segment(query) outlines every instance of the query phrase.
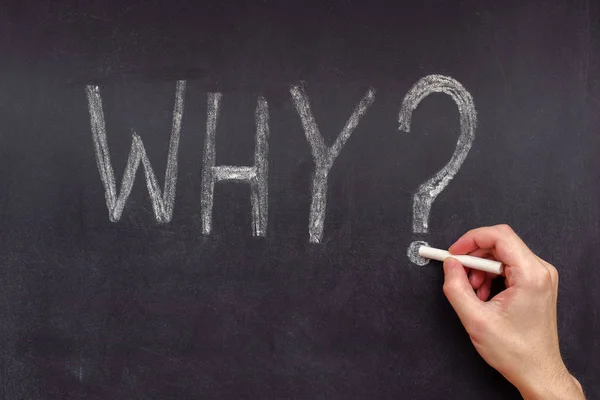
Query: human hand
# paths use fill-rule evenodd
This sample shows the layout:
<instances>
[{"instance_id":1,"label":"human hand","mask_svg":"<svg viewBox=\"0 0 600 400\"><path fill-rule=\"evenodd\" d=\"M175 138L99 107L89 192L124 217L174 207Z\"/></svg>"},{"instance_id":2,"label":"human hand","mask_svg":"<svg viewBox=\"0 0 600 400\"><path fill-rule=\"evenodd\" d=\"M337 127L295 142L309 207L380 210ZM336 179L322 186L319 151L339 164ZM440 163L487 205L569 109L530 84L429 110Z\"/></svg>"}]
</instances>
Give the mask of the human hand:
<instances>
[{"instance_id":1,"label":"human hand","mask_svg":"<svg viewBox=\"0 0 600 400\"><path fill-rule=\"evenodd\" d=\"M559 348L556 311L558 284L558 273L555 267L535 255L508 225L472 229L450 246L449 253L457 255L468 254L473 256L494 259L503 262L506 289L489 300L492 280L495 275L481 271L465 269L458 260L449 257L444 263L444 292L468 333L475 348L487 363L497 370L519 390L525 399L585 399L580 383L567 370L562 359Z\"/></svg>"}]
</instances>

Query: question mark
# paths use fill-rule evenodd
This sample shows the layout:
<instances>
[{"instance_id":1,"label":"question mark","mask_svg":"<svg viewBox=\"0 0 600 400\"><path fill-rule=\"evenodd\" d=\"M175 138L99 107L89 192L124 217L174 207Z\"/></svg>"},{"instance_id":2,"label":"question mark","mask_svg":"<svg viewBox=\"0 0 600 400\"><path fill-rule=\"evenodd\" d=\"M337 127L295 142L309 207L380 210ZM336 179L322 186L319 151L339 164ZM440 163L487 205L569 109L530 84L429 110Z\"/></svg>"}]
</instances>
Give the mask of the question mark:
<instances>
[{"instance_id":1,"label":"question mark","mask_svg":"<svg viewBox=\"0 0 600 400\"><path fill-rule=\"evenodd\" d=\"M457 81L451 77L440 75L428 75L416 82L404 98L399 114L399 130L409 132L412 114L421 101L431 93L444 93L450 96L456 104L460 115L460 133L455 150L449 162L432 177L421 185L413 197L413 233L424 234L428 232L428 223L432 205L437 196L442 192L459 170L469 151L475 136L476 122L476 112L473 100L468 91ZM410 260L417 265L425 265L430 261L420 256L418 250L423 245L428 245L426 241L413 241L406 252Z\"/></svg>"}]
</instances>

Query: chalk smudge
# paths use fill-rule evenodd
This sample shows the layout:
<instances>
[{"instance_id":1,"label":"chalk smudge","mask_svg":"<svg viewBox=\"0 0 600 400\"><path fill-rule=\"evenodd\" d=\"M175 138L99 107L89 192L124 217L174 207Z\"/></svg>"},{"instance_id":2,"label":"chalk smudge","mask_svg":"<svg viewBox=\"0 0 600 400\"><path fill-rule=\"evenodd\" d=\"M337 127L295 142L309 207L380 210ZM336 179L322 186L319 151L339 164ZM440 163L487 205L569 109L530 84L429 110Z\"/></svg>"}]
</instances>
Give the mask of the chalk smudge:
<instances>
[{"instance_id":1,"label":"chalk smudge","mask_svg":"<svg viewBox=\"0 0 600 400\"><path fill-rule=\"evenodd\" d=\"M409 246L407 250L407 255L410 260L415 264L421 266L428 264L430 260L419 255L419 248L422 246L429 246L427 242L423 241L413 241Z\"/></svg>"}]
</instances>

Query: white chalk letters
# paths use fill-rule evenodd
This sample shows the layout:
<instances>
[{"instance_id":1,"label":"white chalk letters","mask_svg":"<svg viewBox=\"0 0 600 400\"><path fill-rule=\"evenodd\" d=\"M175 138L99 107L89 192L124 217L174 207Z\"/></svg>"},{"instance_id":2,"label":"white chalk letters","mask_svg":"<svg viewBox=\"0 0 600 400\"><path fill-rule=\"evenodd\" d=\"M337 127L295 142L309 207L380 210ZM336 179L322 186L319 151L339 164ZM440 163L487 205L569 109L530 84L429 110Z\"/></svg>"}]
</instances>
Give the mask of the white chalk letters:
<instances>
[{"instance_id":1,"label":"white chalk letters","mask_svg":"<svg viewBox=\"0 0 600 400\"><path fill-rule=\"evenodd\" d=\"M460 122L460 133L455 150L449 162L431 178L420 186L413 200L413 233L428 233L428 223L431 207L435 199L445 188L457 173L465 159L470 149L475 136L476 120L476 110L471 96L459 82L450 77L439 75L429 75L416 82L406 95L399 113L399 129L409 133L412 114L422 100L432 93L444 93L450 96L456 104L459 112Z\"/></svg>"},{"instance_id":2,"label":"white chalk letters","mask_svg":"<svg viewBox=\"0 0 600 400\"><path fill-rule=\"evenodd\" d=\"M208 93L208 98L206 134L204 149L201 202L202 210L202 228L203 234L207 235L211 233L214 186L217 181L233 181L249 183L251 190L252 220L253 236L265 236L267 228L268 206L268 140L269 132L268 119L269 119L267 102L263 97L259 96L255 112L256 133L254 157L255 165L251 167L245 166L215 166L215 137L222 93Z\"/></svg>"},{"instance_id":3,"label":"white chalk letters","mask_svg":"<svg viewBox=\"0 0 600 400\"><path fill-rule=\"evenodd\" d=\"M117 222L121 217L123 209L132 189L136 173L141 162L143 164L147 187L156 220L160 223L166 223L171 221L173 213L177 176L178 150L186 84L186 81L177 81L176 88L172 127L165 178L164 194L162 194L155 175L147 155L141 138L134 132L127 164L123 175L120 193L117 194L115 179L107 142L107 136L103 111L102 100L98 86L88 85L86 89L90 118L91 128L97 164L105 191L105 195L110 221Z\"/></svg>"},{"instance_id":4,"label":"white chalk letters","mask_svg":"<svg viewBox=\"0 0 600 400\"><path fill-rule=\"evenodd\" d=\"M186 81L177 81L171 133L165 179L164 194L160 189L140 136L134 133L129 156L122 180L121 188L118 194L108 148L101 94L98 86L88 85L86 89L92 134L97 164L104 188L110 221L116 222L120 220L127 199L130 194L139 164L143 164L146 182L156 220L161 224L172 221L177 175L177 159L186 85ZM207 117L203 156L201 195L200 203L203 235L211 234L215 184L222 181L230 181L249 184L252 209L252 231L254 236L265 236L267 232L268 210L268 167L269 111L265 97L258 96L255 112L255 133L254 166L215 165L215 141L222 97L222 93L207 93ZM470 149L475 136L476 112L472 97L459 82L450 77L439 75L429 75L419 80L405 96L399 115L400 129L409 132L412 114L422 100L430 94L436 92L448 94L456 103L460 116L460 134L455 151L448 163L431 178L420 186L413 199L413 233L418 234L427 233L429 216L433 202L458 172ZM309 242L320 243L323 238L327 201L328 175L337 157L375 98L375 89L369 88L360 100L332 145L328 147L320 132L311 109L309 99L302 84L290 86L291 98L297 112L309 146L314 163L309 221Z\"/></svg>"},{"instance_id":5,"label":"white chalk letters","mask_svg":"<svg viewBox=\"0 0 600 400\"><path fill-rule=\"evenodd\" d=\"M327 147L319 131L311 110L307 94L301 85L291 86L290 90L297 111L300 116L305 133L310 146L315 165L312 187L312 196L309 220L309 234L310 242L318 243L322 240L326 207L328 174L335 160L346 142L358 124L360 119L374 100L375 91L370 87L358 104L339 135L331 147Z\"/></svg>"},{"instance_id":6,"label":"white chalk letters","mask_svg":"<svg viewBox=\"0 0 600 400\"><path fill-rule=\"evenodd\" d=\"M457 81L450 77L439 75L429 75L416 82L406 95L399 113L399 129L409 133L412 114L422 100L432 93L444 93L450 96L457 106L460 119L460 133L454 153L448 163L432 177L422 184L413 197L413 232L419 234L428 233L431 208L436 198L447 186L456 174L467 156L475 137L476 120L476 109L472 98L468 91ZM429 259L419 256L418 249L423 245L428 246L427 242L421 241L413 241L409 246L407 252L408 257L414 264L423 265L428 263Z\"/></svg>"}]
</instances>

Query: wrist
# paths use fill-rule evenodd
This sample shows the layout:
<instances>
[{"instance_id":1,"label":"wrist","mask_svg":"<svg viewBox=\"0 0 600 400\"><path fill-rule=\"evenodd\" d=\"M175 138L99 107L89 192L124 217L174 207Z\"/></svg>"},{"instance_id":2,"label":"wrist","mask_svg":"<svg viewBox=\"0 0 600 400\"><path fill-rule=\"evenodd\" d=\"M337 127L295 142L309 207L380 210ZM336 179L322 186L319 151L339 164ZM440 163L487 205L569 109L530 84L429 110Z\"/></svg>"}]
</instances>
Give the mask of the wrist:
<instances>
[{"instance_id":1,"label":"wrist","mask_svg":"<svg viewBox=\"0 0 600 400\"><path fill-rule=\"evenodd\" d=\"M563 364L561 367L552 372L538 378L516 386L524 400L542 400L585 399L582 388L578 381L569 372Z\"/></svg>"}]
</instances>

